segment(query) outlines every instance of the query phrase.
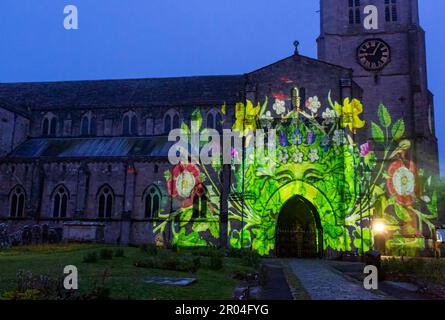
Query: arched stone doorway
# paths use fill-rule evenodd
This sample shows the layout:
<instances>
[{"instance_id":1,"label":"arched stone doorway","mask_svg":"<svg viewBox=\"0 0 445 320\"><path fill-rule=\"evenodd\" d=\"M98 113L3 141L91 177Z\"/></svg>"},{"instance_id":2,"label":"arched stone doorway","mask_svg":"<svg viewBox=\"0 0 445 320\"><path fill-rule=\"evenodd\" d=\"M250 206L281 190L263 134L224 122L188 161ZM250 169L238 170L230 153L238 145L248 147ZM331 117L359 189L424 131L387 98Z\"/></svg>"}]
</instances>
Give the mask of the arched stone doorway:
<instances>
[{"instance_id":1,"label":"arched stone doorway","mask_svg":"<svg viewBox=\"0 0 445 320\"><path fill-rule=\"evenodd\" d=\"M277 220L276 245L276 253L278 257L316 258L323 256L323 238L320 217L315 207L307 200L299 196L294 196L287 201L282 207Z\"/></svg>"}]
</instances>

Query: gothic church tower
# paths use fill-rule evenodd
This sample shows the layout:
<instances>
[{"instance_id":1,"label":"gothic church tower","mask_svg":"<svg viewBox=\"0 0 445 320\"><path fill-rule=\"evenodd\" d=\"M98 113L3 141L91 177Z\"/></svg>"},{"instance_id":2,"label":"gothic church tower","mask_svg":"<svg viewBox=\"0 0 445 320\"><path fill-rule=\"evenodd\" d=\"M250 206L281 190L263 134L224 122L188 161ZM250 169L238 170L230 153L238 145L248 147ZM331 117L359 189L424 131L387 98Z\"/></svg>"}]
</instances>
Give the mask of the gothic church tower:
<instances>
[{"instance_id":1,"label":"gothic church tower","mask_svg":"<svg viewBox=\"0 0 445 320\"><path fill-rule=\"evenodd\" d=\"M365 108L364 117L368 124L368 134L370 138L370 121L377 121L377 110L380 103L385 103L394 119L403 118L406 125L405 137L413 142L412 156L419 166L426 168L432 174L439 175L437 142L434 126L434 113L433 96L428 88L426 63L425 32L420 26L418 4L418 0L321 0L321 31L318 41L318 59L353 69L354 81L364 89L362 100Z\"/></svg>"}]
</instances>

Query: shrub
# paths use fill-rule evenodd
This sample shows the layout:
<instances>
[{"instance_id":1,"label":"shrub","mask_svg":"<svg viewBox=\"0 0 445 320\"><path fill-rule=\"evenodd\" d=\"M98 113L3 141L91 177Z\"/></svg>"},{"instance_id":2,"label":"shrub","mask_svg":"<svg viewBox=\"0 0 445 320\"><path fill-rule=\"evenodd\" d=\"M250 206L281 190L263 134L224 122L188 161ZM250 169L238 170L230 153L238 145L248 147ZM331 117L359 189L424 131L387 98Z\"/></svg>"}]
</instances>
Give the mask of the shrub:
<instances>
[{"instance_id":1,"label":"shrub","mask_svg":"<svg viewBox=\"0 0 445 320\"><path fill-rule=\"evenodd\" d=\"M190 272L195 273L200 268L201 264L199 257L194 259L186 258L181 258L174 256L170 256L168 257L152 257L147 259L134 261L134 266L141 268L153 268L157 269L177 271L184 272Z\"/></svg>"},{"instance_id":2,"label":"shrub","mask_svg":"<svg viewBox=\"0 0 445 320\"><path fill-rule=\"evenodd\" d=\"M156 256L158 253L158 249L156 245L154 244L144 244L140 246L141 251L145 253L150 256Z\"/></svg>"},{"instance_id":3,"label":"shrub","mask_svg":"<svg viewBox=\"0 0 445 320\"><path fill-rule=\"evenodd\" d=\"M210 257L214 255L218 255L219 256L224 257L225 255L224 251L219 249L213 248L199 248L192 251L192 254L196 256Z\"/></svg>"},{"instance_id":4,"label":"shrub","mask_svg":"<svg viewBox=\"0 0 445 320\"><path fill-rule=\"evenodd\" d=\"M243 250L232 248L230 248L226 251L227 257L236 258L241 258L243 255Z\"/></svg>"},{"instance_id":5,"label":"shrub","mask_svg":"<svg viewBox=\"0 0 445 320\"><path fill-rule=\"evenodd\" d=\"M122 249L119 249L115 250L114 256L117 257L124 257L125 255L124 250Z\"/></svg>"},{"instance_id":6,"label":"shrub","mask_svg":"<svg viewBox=\"0 0 445 320\"><path fill-rule=\"evenodd\" d=\"M111 260L113 257L113 251L108 249L104 249L100 250L100 258L104 260Z\"/></svg>"},{"instance_id":7,"label":"shrub","mask_svg":"<svg viewBox=\"0 0 445 320\"><path fill-rule=\"evenodd\" d=\"M260 264L261 259L260 255L257 252L249 250L245 252L242 258L243 259L243 263L247 266L255 268Z\"/></svg>"},{"instance_id":8,"label":"shrub","mask_svg":"<svg viewBox=\"0 0 445 320\"><path fill-rule=\"evenodd\" d=\"M87 254L83 257L83 262L86 263L93 263L97 262L98 259L97 256L96 252L91 252Z\"/></svg>"},{"instance_id":9,"label":"shrub","mask_svg":"<svg viewBox=\"0 0 445 320\"><path fill-rule=\"evenodd\" d=\"M201 259L200 257L196 257L192 260L193 262L193 264L197 271L201 266Z\"/></svg>"},{"instance_id":10,"label":"shrub","mask_svg":"<svg viewBox=\"0 0 445 320\"><path fill-rule=\"evenodd\" d=\"M224 262L224 258L217 254L215 254L210 257L210 263L209 268L212 270L220 270L223 268Z\"/></svg>"},{"instance_id":11,"label":"shrub","mask_svg":"<svg viewBox=\"0 0 445 320\"><path fill-rule=\"evenodd\" d=\"M173 244L171 248L171 251L175 253L179 252L178 251L178 245L177 244Z\"/></svg>"},{"instance_id":12,"label":"shrub","mask_svg":"<svg viewBox=\"0 0 445 320\"><path fill-rule=\"evenodd\" d=\"M75 293L73 290L65 290L63 286L63 277L53 278L47 275L35 275L29 271L19 271L16 276L16 287L14 291L7 292L3 296L4 299L9 300L61 300L72 299Z\"/></svg>"}]
</instances>

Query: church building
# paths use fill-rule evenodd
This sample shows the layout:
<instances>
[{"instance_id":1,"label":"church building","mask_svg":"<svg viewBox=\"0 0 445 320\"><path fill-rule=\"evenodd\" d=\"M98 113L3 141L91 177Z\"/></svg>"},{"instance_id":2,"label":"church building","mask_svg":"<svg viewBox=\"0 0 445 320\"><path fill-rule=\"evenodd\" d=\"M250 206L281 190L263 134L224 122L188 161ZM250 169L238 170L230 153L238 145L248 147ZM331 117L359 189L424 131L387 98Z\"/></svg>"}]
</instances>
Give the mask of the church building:
<instances>
[{"instance_id":1,"label":"church building","mask_svg":"<svg viewBox=\"0 0 445 320\"><path fill-rule=\"evenodd\" d=\"M419 25L418 0L321 0L318 59L299 55L297 41L292 55L262 68L238 75L33 83L0 83L0 229L11 244L51 241L96 241L123 245L153 243L160 245L185 247L208 246L255 250L265 256L330 257L345 251L360 254L374 248L393 255L426 255L431 253L438 215L434 179L439 176L437 139L435 134L433 94L428 90L424 31ZM242 149L231 148L232 164L170 163L168 155L176 143L167 138L173 129L179 129L186 135L193 131L192 122L198 123L200 132L212 129L220 133L236 130L243 139ZM276 154L266 154L266 161L246 156L249 147L256 156L258 146L245 136L245 131L269 130L276 129Z\"/></svg>"}]
</instances>

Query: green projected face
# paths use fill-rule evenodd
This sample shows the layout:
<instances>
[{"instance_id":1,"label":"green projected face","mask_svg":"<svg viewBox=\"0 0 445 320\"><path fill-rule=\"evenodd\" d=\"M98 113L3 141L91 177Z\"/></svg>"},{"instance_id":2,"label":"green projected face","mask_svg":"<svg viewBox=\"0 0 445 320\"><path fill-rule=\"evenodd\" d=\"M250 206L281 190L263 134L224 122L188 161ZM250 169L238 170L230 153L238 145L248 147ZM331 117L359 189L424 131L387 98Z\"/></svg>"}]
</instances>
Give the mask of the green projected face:
<instances>
[{"instance_id":1,"label":"green projected face","mask_svg":"<svg viewBox=\"0 0 445 320\"><path fill-rule=\"evenodd\" d=\"M411 160L412 143L405 139L405 125L403 119L393 119L385 106L380 104L378 111L378 122L367 123L361 118L365 108L359 100L346 98L342 103L332 101L330 94L324 99L314 96L300 103L299 96L290 107L286 97L276 94L258 103L249 101L237 103L233 113L236 119L232 128L240 136L246 136L244 147L231 149L232 163L229 170L223 175L231 177L230 190L225 197L222 192L224 185L220 179L222 167L219 162L209 165L178 164L165 173L167 191L171 199L170 209L164 209L154 230L156 235L169 233L173 244L185 247L218 246L220 237L220 231L225 219L220 219L221 203L225 203L228 211L227 236L230 247L238 249L246 248L254 250L263 255L275 254L277 243L277 225L282 208L289 201L296 197L303 199L313 210L318 230L316 236L317 247L326 252L352 251L359 253L377 246L375 239L382 239L387 254L414 255L425 247L427 239L431 239L434 226L432 221L437 218L437 195L432 189L432 179ZM265 152L259 161L257 146L254 139L249 138L248 133L272 127L276 130L276 150ZM366 126L371 127L372 139L365 143L357 143L357 137ZM194 130L203 131L201 110L197 109L192 116L200 126ZM190 135L191 129L184 122L181 127L185 135ZM229 107L223 106L221 111L224 115ZM322 105L325 99L328 106Z\"/></svg>"}]
</instances>

